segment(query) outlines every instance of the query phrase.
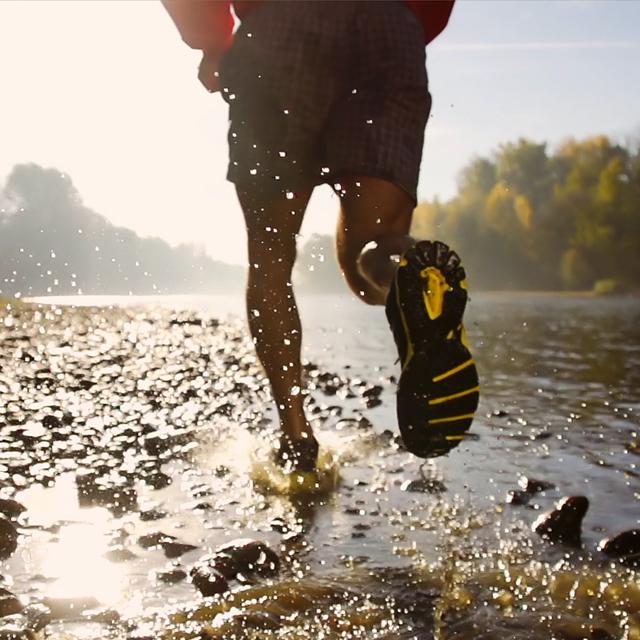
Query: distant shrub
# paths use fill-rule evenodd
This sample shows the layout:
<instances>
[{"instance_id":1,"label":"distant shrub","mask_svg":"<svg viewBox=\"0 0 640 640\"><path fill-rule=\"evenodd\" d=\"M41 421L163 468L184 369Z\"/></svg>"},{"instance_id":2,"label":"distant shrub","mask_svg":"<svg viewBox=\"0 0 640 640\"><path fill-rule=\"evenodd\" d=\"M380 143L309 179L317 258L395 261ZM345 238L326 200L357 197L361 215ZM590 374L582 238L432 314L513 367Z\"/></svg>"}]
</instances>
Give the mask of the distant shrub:
<instances>
[{"instance_id":1,"label":"distant shrub","mask_svg":"<svg viewBox=\"0 0 640 640\"><path fill-rule=\"evenodd\" d=\"M619 281L613 278L609 278L607 279L600 279L595 282L593 289L594 294L600 296L618 294L623 292L626 288Z\"/></svg>"}]
</instances>

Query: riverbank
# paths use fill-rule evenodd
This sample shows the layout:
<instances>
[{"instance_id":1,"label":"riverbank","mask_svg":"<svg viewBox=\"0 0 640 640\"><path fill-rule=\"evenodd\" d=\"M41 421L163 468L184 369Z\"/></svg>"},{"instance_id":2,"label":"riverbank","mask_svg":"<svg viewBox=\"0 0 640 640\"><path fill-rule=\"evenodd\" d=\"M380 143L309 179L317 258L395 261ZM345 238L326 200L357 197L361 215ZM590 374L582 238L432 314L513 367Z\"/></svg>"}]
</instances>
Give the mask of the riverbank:
<instances>
[{"instance_id":1,"label":"riverbank","mask_svg":"<svg viewBox=\"0 0 640 640\"><path fill-rule=\"evenodd\" d=\"M22 605L45 605L47 638L318 638L452 639L491 638L636 638L640 631L640 590L635 569L598 554L596 542L633 525L634 492L640 497L633 449L635 414L622 400L637 383L619 372L635 370L634 352L618 351L619 340L632 345L637 324L634 310L608 319L608 305L576 325L573 306L521 311L521 305L474 309L469 325L483 375L483 403L471 437L449 456L424 465L401 449L392 420L396 367L380 358L378 327L358 319L349 331L329 325L309 330L319 359L307 363L310 409L326 458L327 481L319 492L285 483L268 459L275 435L268 389L241 320L220 320L217 314L153 307L57 307L24 304L0 311L0 497L25 506L9 520L17 532L16 549L1 562L2 587L19 598L0 629L27 623ZM220 596L203 597L189 577L192 568L230 541L247 536L266 544L280 558L278 574L234 577ZM534 520L563 496L587 491L591 502L579 546L550 545L531 531ZM592 372L589 358L572 350L592 332L591 321L600 327L594 361L607 360L607 377ZM547 487L518 504L509 498L522 473L548 481Z\"/></svg>"}]
</instances>

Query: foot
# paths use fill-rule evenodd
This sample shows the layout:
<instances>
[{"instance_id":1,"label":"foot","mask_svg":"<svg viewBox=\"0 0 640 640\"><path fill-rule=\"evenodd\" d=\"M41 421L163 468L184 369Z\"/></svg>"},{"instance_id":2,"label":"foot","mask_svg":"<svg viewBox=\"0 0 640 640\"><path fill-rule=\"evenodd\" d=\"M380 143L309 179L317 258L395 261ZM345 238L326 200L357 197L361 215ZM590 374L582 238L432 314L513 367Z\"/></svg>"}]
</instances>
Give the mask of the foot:
<instances>
[{"instance_id":1,"label":"foot","mask_svg":"<svg viewBox=\"0 0 640 640\"><path fill-rule=\"evenodd\" d=\"M467 300L465 273L457 254L444 243L421 241L407 251L401 260L386 302L386 312L399 352L402 368L397 394L397 415L402 438L408 450L420 457L432 457L446 454L462 441L472 422L479 401L479 385L476 367L468 349L462 318Z\"/></svg>"},{"instance_id":2,"label":"foot","mask_svg":"<svg viewBox=\"0 0 640 640\"><path fill-rule=\"evenodd\" d=\"M300 437L294 438L287 435L282 435L280 439L278 450L276 452L276 463L288 473L295 471L302 472L313 472L316 468L318 452L318 443L314 436L310 433L302 433Z\"/></svg>"}]
</instances>

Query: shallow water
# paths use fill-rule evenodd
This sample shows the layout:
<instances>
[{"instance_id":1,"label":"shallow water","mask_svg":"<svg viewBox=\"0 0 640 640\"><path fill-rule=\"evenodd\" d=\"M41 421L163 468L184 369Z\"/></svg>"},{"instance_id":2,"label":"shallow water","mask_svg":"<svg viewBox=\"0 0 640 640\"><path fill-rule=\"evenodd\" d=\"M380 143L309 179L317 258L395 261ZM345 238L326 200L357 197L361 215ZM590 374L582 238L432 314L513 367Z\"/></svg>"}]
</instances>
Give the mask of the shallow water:
<instances>
[{"instance_id":1,"label":"shallow water","mask_svg":"<svg viewBox=\"0 0 640 640\"><path fill-rule=\"evenodd\" d=\"M36 383L37 405L19 407L26 420L40 423L47 406L73 408L79 448L89 439L102 451L118 450L118 464L131 466L136 503L115 513L101 506L79 507L75 475L83 459L66 452L41 488L26 472L18 473L17 498L27 507L19 550L2 564L2 574L13 579L11 590L26 597L96 598L85 606L107 606L133 622L108 625L76 614L48 627L47 633L71 633L75 637L127 637L140 622L152 629L149 637L198 637L205 626L209 637L338 638L640 638L640 585L637 572L609 560L595 550L599 539L640 526L639 434L640 300L590 299L546 296L477 295L468 308L467 327L481 375L483 395L471 437L447 457L422 465L394 442L394 349L381 312L335 296L301 300L307 358L319 368L309 370L313 414L325 458L319 492L303 478L288 485L267 458L273 435L267 389L239 320L218 328L168 324L168 310L64 310L57 315L1 320L2 337L19 338L3 351L4 407L24 401L24 392L6 381L13 375L24 391L25 357L18 368L8 358L32 349L61 381L45 395ZM227 599L202 600L188 580L169 585L158 583L154 572L177 565L187 569L207 551L232 538L249 536L264 540L280 552L284 563L279 578L242 586L234 583ZM189 438L152 468L171 478L168 487L135 475L140 453L127 453L126 433L113 437L112 423L136 425L142 420L181 428L190 424ZM565 495L586 495L590 501L580 548L552 545L531 534L531 522ZM173 299L160 302L220 317L242 310L239 299ZM161 531L198 547L170 561L161 550L140 547L140 535ZM533 496L525 507L505 503L521 474L548 481L557 487ZM65 383L65 371L78 366L96 386ZM381 385L380 405L368 408L361 391L372 385ZM412 492L407 482L425 477L432 492ZM1 465L19 455L5 435ZM141 520L140 513L154 508L167 514L159 520Z\"/></svg>"}]
</instances>

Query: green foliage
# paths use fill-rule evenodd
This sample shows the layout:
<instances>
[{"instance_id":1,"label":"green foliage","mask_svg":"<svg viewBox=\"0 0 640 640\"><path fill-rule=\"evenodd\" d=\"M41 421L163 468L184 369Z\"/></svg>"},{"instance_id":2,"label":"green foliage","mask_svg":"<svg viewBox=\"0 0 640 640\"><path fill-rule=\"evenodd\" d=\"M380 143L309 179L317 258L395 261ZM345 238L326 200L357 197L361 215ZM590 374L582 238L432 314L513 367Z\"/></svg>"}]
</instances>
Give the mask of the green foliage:
<instances>
[{"instance_id":1,"label":"green foliage","mask_svg":"<svg viewBox=\"0 0 640 640\"><path fill-rule=\"evenodd\" d=\"M440 239L453 245L463 257L473 286L486 289L592 289L597 281L615 281L625 288L640 288L640 152L614 144L604 135L580 141L568 140L550 155L546 145L522 139L500 146L492 157L474 159L460 174L458 195L446 204L437 200L420 204L415 212L412 233L419 238Z\"/></svg>"},{"instance_id":2,"label":"green foliage","mask_svg":"<svg viewBox=\"0 0 640 640\"><path fill-rule=\"evenodd\" d=\"M599 295L610 295L614 294L619 293L625 289L618 280L612 279L599 279L594 285L593 290L594 294Z\"/></svg>"}]
</instances>

